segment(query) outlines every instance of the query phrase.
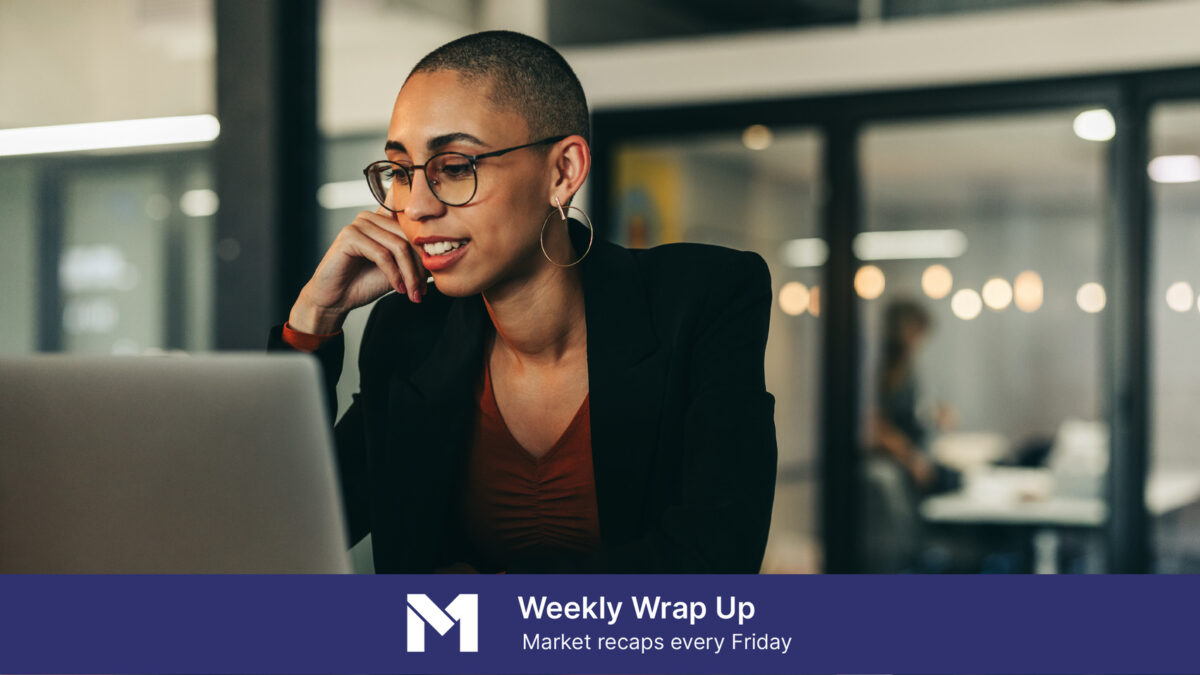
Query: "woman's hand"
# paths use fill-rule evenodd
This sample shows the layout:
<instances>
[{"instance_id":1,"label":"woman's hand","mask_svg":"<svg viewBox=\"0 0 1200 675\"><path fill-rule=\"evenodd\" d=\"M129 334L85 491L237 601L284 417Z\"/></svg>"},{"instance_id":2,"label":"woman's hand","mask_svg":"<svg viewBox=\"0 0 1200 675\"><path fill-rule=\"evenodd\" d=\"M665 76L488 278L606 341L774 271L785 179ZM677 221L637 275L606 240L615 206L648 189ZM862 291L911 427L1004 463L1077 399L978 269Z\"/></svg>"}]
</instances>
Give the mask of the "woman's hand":
<instances>
[{"instance_id":1,"label":"woman's hand","mask_svg":"<svg viewBox=\"0 0 1200 675\"><path fill-rule=\"evenodd\" d=\"M404 237L394 215L381 207L374 212L364 211L358 213L354 221L343 228L319 264L313 276L302 290L289 315L289 325L297 331L316 334L329 334L339 330L346 315L352 310L370 303L393 289L418 303L427 290L426 281L428 274L421 263L419 254Z\"/></svg>"},{"instance_id":2,"label":"woman's hand","mask_svg":"<svg viewBox=\"0 0 1200 675\"><path fill-rule=\"evenodd\" d=\"M908 464L908 468L913 477L914 481L920 490L925 491L932 488L937 477L937 472L935 464L929 459L914 449Z\"/></svg>"},{"instance_id":3,"label":"woman's hand","mask_svg":"<svg viewBox=\"0 0 1200 675\"><path fill-rule=\"evenodd\" d=\"M955 408L948 404L939 402L936 407L934 413L934 419L936 427L941 431L950 431L957 427L959 417Z\"/></svg>"}]
</instances>

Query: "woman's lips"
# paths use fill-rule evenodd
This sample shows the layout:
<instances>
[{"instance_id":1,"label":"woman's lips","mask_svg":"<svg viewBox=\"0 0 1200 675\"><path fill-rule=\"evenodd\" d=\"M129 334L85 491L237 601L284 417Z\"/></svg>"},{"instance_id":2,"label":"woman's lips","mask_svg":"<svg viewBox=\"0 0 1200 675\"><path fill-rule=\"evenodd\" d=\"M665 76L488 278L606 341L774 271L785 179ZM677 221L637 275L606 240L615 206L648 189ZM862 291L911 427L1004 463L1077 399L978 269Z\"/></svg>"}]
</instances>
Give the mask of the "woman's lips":
<instances>
[{"instance_id":1,"label":"woman's lips","mask_svg":"<svg viewBox=\"0 0 1200 675\"><path fill-rule=\"evenodd\" d=\"M422 262L425 268L432 272L446 269L464 255L465 251L469 248L470 240L465 240L462 244L456 248L445 253L437 255L431 255L426 251L424 246L419 247Z\"/></svg>"}]
</instances>

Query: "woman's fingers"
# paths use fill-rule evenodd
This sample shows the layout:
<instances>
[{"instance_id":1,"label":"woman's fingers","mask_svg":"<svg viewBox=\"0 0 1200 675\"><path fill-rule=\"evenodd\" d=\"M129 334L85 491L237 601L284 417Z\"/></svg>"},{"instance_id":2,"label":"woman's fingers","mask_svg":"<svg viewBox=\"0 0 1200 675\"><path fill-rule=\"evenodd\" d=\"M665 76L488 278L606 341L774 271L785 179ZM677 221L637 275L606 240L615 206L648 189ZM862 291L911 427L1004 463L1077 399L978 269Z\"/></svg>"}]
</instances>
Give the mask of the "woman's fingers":
<instances>
[{"instance_id":1,"label":"woman's fingers","mask_svg":"<svg viewBox=\"0 0 1200 675\"><path fill-rule=\"evenodd\" d=\"M419 257L407 240L402 237L403 233L392 218L375 213L361 212L355 223L361 232L387 249L391 254L400 274L410 300L418 303L426 289L424 270L419 261Z\"/></svg>"},{"instance_id":2,"label":"woman's fingers","mask_svg":"<svg viewBox=\"0 0 1200 675\"><path fill-rule=\"evenodd\" d=\"M419 251L408 241L407 237L393 215L385 211L381 208L374 213L363 212L359 214L361 220L374 225L391 236L381 236L381 243L388 243L390 248L396 252L398 261L401 265L403 271L411 268L407 263L411 263L412 276L405 275L405 280L410 282L410 287L418 290L420 295L424 295L427 291L427 281L429 274L422 264ZM391 237L398 238L398 242Z\"/></svg>"},{"instance_id":3,"label":"woman's fingers","mask_svg":"<svg viewBox=\"0 0 1200 675\"><path fill-rule=\"evenodd\" d=\"M344 229L343 235L346 239L346 247L345 252L350 255L364 258L370 261L383 272L390 285L403 295L408 287L405 283L401 269L397 262L393 253L387 246L365 233L361 227L357 225Z\"/></svg>"},{"instance_id":4,"label":"woman's fingers","mask_svg":"<svg viewBox=\"0 0 1200 675\"><path fill-rule=\"evenodd\" d=\"M417 268L419 277L421 281L421 292L423 296L427 291L428 282L431 280L431 275L424 266L419 252L410 244L410 248L414 262ZM396 221L396 214L381 206L376 209L375 214L383 218L381 225L387 227L395 226L395 232L408 243L408 238Z\"/></svg>"}]
</instances>

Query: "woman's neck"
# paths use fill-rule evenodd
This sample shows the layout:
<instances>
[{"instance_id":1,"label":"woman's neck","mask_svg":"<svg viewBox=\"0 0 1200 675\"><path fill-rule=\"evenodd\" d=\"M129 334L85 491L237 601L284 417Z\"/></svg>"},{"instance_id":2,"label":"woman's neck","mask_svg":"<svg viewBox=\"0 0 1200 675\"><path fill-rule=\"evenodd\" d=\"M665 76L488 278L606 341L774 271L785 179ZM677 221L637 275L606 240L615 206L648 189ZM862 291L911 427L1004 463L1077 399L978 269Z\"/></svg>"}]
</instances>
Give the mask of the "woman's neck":
<instances>
[{"instance_id":1,"label":"woman's neck","mask_svg":"<svg viewBox=\"0 0 1200 675\"><path fill-rule=\"evenodd\" d=\"M578 267L562 268L545 266L529 277L508 282L483 293L484 302L496 331L494 349L500 349L523 365L534 366L553 365L587 347L582 277Z\"/></svg>"}]
</instances>

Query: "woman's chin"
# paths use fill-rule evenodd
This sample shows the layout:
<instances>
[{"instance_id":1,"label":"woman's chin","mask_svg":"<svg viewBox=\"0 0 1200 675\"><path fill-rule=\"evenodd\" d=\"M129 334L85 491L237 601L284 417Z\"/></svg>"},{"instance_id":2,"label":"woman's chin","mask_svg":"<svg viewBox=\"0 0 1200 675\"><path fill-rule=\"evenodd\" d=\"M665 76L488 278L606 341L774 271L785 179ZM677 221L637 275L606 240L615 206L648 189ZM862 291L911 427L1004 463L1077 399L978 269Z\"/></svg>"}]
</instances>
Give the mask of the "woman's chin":
<instances>
[{"instance_id":1,"label":"woman's chin","mask_svg":"<svg viewBox=\"0 0 1200 675\"><path fill-rule=\"evenodd\" d=\"M450 274L441 274L433 273L434 285L440 293L446 296L455 298L472 296L481 292L482 290L479 285L460 278L455 278L456 275Z\"/></svg>"}]
</instances>

